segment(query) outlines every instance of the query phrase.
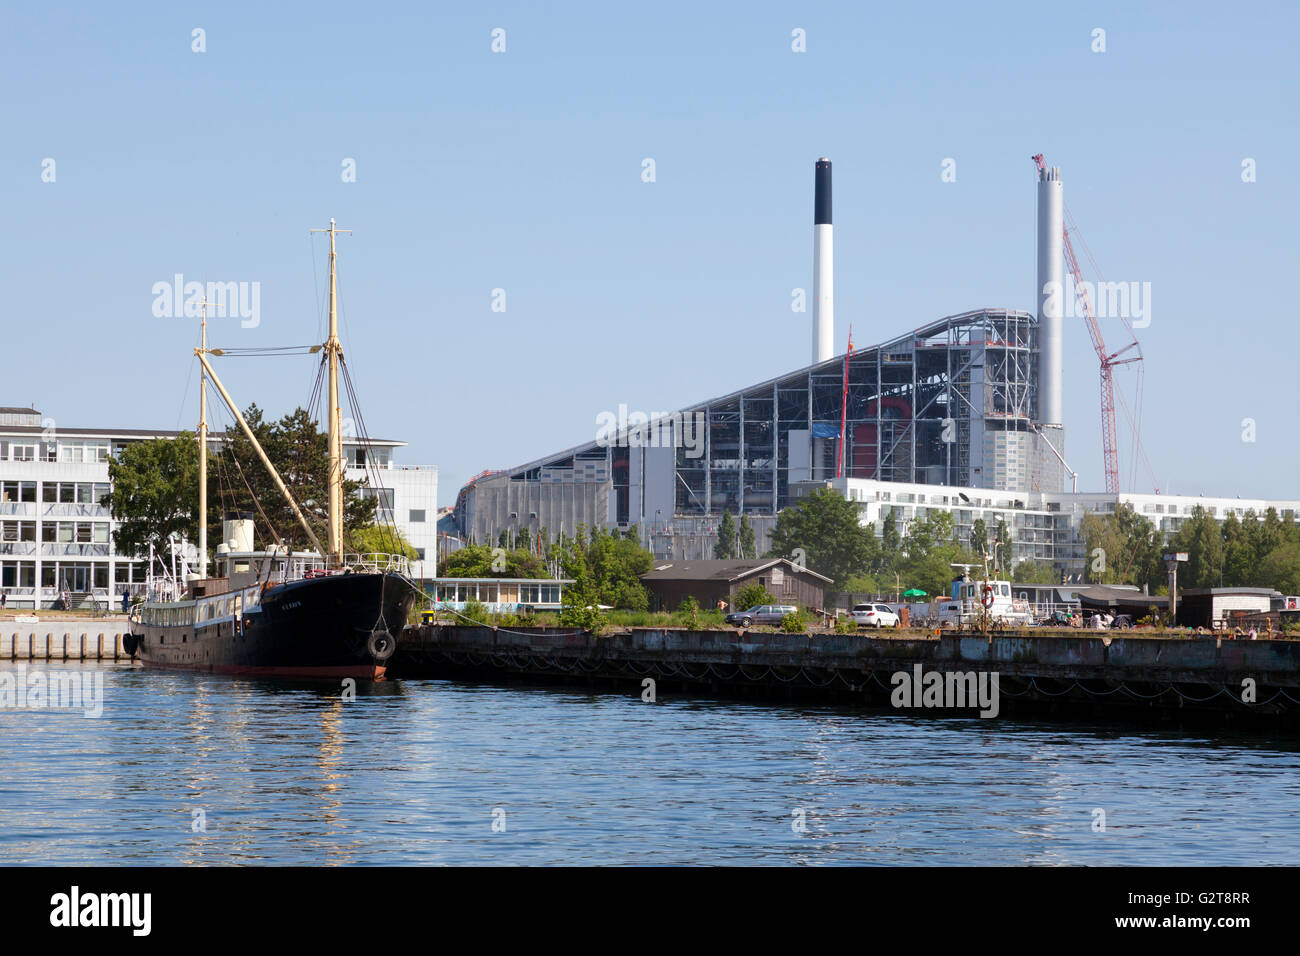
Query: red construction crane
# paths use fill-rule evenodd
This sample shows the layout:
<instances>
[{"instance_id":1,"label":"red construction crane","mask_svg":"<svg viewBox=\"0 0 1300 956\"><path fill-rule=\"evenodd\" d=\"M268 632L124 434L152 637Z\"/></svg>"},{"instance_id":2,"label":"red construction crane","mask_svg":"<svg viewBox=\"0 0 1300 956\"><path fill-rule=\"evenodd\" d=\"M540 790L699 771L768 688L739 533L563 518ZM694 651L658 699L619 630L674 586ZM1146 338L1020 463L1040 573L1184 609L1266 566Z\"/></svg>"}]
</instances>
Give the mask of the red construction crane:
<instances>
[{"instance_id":1,"label":"red construction crane","mask_svg":"<svg viewBox=\"0 0 1300 956\"><path fill-rule=\"evenodd\" d=\"M848 344L844 362L844 368L842 398L842 413L837 471L837 478L843 477L844 450L847 439L846 430L847 399L849 383L849 360L853 352L852 333L852 326L850 326Z\"/></svg>"},{"instance_id":2,"label":"red construction crane","mask_svg":"<svg viewBox=\"0 0 1300 956\"><path fill-rule=\"evenodd\" d=\"M1132 339L1128 345L1112 353L1108 353L1100 330L1071 240L1068 223L1063 229L1063 246L1068 268L1073 276L1076 294L1081 305L1092 342L1100 361L1101 422L1105 481L1105 490L1109 493L1119 492L1119 471L1115 416L1114 368L1121 365L1144 362L1141 349L1127 317L1121 316ZM1137 422L1126 406L1125 411L1134 436L1135 454L1147 460L1141 448ZM1038 154L1032 157L1039 172L1045 169L1043 154ZM1063 305L1065 290L1061 290Z\"/></svg>"}]
</instances>

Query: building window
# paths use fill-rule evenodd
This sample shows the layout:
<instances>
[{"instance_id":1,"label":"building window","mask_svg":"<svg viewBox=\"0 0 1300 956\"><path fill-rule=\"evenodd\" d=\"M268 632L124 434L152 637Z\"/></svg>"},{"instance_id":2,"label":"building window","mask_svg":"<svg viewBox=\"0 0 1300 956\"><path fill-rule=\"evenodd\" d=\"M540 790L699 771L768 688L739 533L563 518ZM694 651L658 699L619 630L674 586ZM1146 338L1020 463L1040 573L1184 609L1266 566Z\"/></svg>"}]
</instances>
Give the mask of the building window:
<instances>
[{"instance_id":1,"label":"building window","mask_svg":"<svg viewBox=\"0 0 1300 956\"><path fill-rule=\"evenodd\" d=\"M386 514L392 516L394 507L394 490L390 488L372 488L367 486L358 490L360 495L377 499L377 516L381 518Z\"/></svg>"},{"instance_id":2,"label":"building window","mask_svg":"<svg viewBox=\"0 0 1300 956\"><path fill-rule=\"evenodd\" d=\"M32 503L36 502L36 482L5 481L0 486L0 501L9 502L27 502Z\"/></svg>"},{"instance_id":3,"label":"building window","mask_svg":"<svg viewBox=\"0 0 1300 956\"><path fill-rule=\"evenodd\" d=\"M416 548L416 557L418 561L425 561L425 548Z\"/></svg>"},{"instance_id":4,"label":"building window","mask_svg":"<svg viewBox=\"0 0 1300 956\"><path fill-rule=\"evenodd\" d=\"M426 510L422 509L411 509L409 513L409 523L422 523L426 521Z\"/></svg>"}]
</instances>

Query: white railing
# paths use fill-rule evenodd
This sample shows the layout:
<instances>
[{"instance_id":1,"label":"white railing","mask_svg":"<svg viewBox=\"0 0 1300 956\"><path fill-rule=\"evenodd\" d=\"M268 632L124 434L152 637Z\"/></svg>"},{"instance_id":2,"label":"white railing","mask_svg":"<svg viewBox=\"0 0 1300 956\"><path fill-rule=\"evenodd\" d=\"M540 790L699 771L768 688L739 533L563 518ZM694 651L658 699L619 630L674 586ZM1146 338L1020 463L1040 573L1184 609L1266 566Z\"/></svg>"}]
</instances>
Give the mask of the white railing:
<instances>
[{"instance_id":1,"label":"white railing","mask_svg":"<svg viewBox=\"0 0 1300 956\"><path fill-rule=\"evenodd\" d=\"M395 572L409 576L411 572L411 563L405 556L385 553L372 553L362 554L344 554L341 562L332 558L324 560L315 556L291 557L284 573L284 580L294 580L311 577L344 573L374 573Z\"/></svg>"}]
</instances>

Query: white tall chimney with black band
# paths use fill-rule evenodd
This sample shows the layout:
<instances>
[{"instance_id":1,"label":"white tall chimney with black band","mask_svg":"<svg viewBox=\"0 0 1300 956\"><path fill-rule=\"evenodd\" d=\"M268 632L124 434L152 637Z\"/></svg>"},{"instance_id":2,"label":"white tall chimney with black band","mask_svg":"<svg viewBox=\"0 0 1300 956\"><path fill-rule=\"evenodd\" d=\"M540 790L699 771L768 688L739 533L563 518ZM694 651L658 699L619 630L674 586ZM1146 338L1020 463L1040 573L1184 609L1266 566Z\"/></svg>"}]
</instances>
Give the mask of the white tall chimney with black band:
<instances>
[{"instance_id":1,"label":"white tall chimney with black band","mask_svg":"<svg viewBox=\"0 0 1300 956\"><path fill-rule=\"evenodd\" d=\"M822 157L815 164L814 235L814 276L813 363L825 361L834 356L834 293L831 176L831 160Z\"/></svg>"}]
</instances>

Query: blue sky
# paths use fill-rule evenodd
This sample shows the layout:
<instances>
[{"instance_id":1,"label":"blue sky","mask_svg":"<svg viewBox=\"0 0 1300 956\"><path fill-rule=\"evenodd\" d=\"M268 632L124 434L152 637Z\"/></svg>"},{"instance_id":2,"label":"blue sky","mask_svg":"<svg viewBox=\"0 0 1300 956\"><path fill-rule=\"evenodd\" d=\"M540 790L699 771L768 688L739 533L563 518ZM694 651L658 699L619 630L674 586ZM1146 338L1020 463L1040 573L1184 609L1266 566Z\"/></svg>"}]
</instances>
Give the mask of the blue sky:
<instances>
[{"instance_id":1,"label":"blue sky","mask_svg":"<svg viewBox=\"0 0 1300 956\"><path fill-rule=\"evenodd\" d=\"M1297 74L1293 53L1300 17L1294 4L1061 5L659 4L297 4L11 5L0 32L2 382L0 404L33 404L64 425L191 427L197 413L194 321L153 316L153 283L172 279L260 282L260 325L214 321L211 344L244 348L320 341L326 244L307 233L332 217L355 235L339 239L344 343L372 433L409 441L403 462L438 465L444 505L467 477L592 439L601 410L671 410L808 364L811 314L790 311L792 288L811 288L812 164L826 154L835 167L836 346L873 344L947 314L985 306L1034 309L1034 152L1061 167L1068 206L1107 279L1152 283L1151 326L1138 332L1146 358L1143 439L1160 488L1182 493L1300 496L1296 369ZM1065 403L1069 455L1083 491L1102 488L1097 360L1081 320L1067 321ZM315 360L225 359L218 369L237 398L280 414L308 400ZM1242 159L1255 159L1258 181L1242 183ZM806 30L807 53L791 52L793 29ZM492 29L506 30L506 52L491 53ZM192 29L205 30L206 53L192 52ZM956 182L940 181L945 158L956 160ZM641 181L644 158L655 159L656 182ZM1109 319L1102 332L1118 345L1123 326ZM1106 52L1091 52L1096 27L1106 30ZM342 182L343 160L356 160L356 182ZM506 290L506 312L490 309L496 288ZM55 182L42 182L44 159L55 160ZM1139 467L1135 490L1153 484ZM1249 417L1257 440L1241 441Z\"/></svg>"}]
</instances>

